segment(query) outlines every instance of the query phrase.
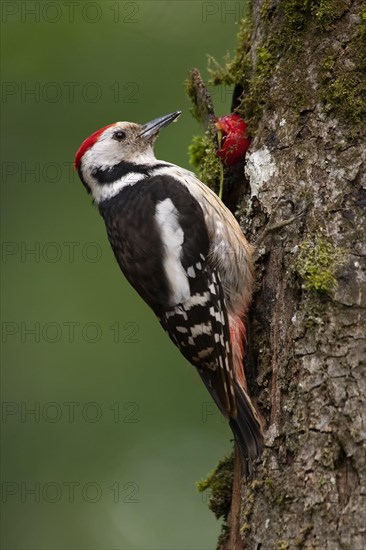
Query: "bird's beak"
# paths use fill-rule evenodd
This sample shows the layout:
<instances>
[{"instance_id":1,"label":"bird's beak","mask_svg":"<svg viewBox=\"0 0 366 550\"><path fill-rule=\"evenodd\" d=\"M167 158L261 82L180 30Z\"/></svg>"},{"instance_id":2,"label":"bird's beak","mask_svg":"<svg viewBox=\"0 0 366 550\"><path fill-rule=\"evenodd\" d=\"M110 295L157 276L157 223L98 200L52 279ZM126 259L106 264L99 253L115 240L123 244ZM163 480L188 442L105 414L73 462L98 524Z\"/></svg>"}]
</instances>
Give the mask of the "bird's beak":
<instances>
[{"instance_id":1,"label":"bird's beak","mask_svg":"<svg viewBox=\"0 0 366 550\"><path fill-rule=\"evenodd\" d=\"M157 135L160 129L168 125L172 122L177 120L181 113L181 111L177 111L167 115L157 118L143 125L141 130L138 135L138 137L143 137L148 139L153 137Z\"/></svg>"}]
</instances>

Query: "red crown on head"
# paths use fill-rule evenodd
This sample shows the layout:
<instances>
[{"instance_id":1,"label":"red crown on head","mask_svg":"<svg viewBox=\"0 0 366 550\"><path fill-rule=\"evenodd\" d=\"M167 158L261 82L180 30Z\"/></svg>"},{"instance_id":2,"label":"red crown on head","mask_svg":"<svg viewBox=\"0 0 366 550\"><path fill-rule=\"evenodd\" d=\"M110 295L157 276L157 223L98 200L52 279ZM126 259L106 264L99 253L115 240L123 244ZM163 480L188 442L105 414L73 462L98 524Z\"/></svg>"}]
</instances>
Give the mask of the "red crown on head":
<instances>
[{"instance_id":1,"label":"red crown on head","mask_svg":"<svg viewBox=\"0 0 366 550\"><path fill-rule=\"evenodd\" d=\"M83 141L76 154L74 160L74 170L78 170L80 166L81 160L83 156L96 142L101 134L108 128L114 125L114 123L102 128L96 131Z\"/></svg>"}]
</instances>

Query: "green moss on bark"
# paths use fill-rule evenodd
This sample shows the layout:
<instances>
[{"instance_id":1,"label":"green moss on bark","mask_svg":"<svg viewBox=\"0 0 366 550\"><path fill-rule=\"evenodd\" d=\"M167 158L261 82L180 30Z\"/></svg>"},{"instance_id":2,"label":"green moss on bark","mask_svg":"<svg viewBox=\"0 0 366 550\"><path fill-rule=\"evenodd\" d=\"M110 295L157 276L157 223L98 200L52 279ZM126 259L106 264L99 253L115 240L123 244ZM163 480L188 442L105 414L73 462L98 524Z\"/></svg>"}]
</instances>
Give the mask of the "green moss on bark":
<instances>
[{"instance_id":1,"label":"green moss on bark","mask_svg":"<svg viewBox=\"0 0 366 550\"><path fill-rule=\"evenodd\" d=\"M210 473L206 479L199 481L196 485L199 492L209 491L210 494L208 504L209 509L214 513L217 519L223 518L223 521L217 547L218 549L226 541L228 533L227 517L230 511L234 476L234 458L233 453L225 457L219 462L214 470Z\"/></svg>"},{"instance_id":2,"label":"green moss on bark","mask_svg":"<svg viewBox=\"0 0 366 550\"><path fill-rule=\"evenodd\" d=\"M319 233L307 237L300 246L300 252L295 263L295 269L303 280L303 285L306 290L312 290L327 293L331 292L337 284L336 274L337 270L345 261L345 250L336 247L323 236Z\"/></svg>"},{"instance_id":3,"label":"green moss on bark","mask_svg":"<svg viewBox=\"0 0 366 550\"><path fill-rule=\"evenodd\" d=\"M226 520L230 510L232 493L234 461L232 454L231 456L224 457L218 464L214 470L210 473L206 479L200 481L196 484L199 492L209 491L210 495L208 505L209 509L213 512L218 519L222 517Z\"/></svg>"},{"instance_id":4,"label":"green moss on bark","mask_svg":"<svg viewBox=\"0 0 366 550\"><path fill-rule=\"evenodd\" d=\"M322 67L320 94L326 112L334 112L340 117L350 122L355 125L354 134L358 129L358 125L363 124L366 116L366 47L365 42L366 34L365 30L366 15L365 20L361 17L360 24L357 35L350 42L340 56L337 52L337 54L329 55L324 59Z\"/></svg>"},{"instance_id":5,"label":"green moss on bark","mask_svg":"<svg viewBox=\"0 0 366 550\"><path fill-rule=\"evenodd\" d=\"M226 58L223 67L210 57L209 64L212 84L239 84L244 88L237 112L248 122L250 134L254 135L264 108L271 109L282 99L279 95L272 92L271 83L277 71L284 72L289 75L289 84L294 92L286 95L290 102L287 108L298 114L303 110L308 109L310 104L322 103L326 113L332 113L353 127L350 131L352 137L356 136L366 115L366 50L365 46L366 26L366 6L360 10L359 16L360 20L358 31L351 37L345 53L332 53L332 44L324 45L329 33L340 21L349 8L349 2L345 0L281 0L279 4L273 0L265 0L261 8L261 17L264 30L264 35L254 54L250 49L250 42L252 34L252 23L249 16L241 21L236 52L232 59ZM309 55L313 51L316 56L323 58L323 71L315 80L319 82L318 86L310 87L306 80L307 75L303 68L309 66ZM310 36L313 40L310 44L303 41Z\"/></svg>"},{"instance_id":6,"label":"green moss on bark","mask_svg":"<svg viewBox=\"0 0 366 550\"><path fill-rule=\"evenodd\" d=\"M334 22L343 15L348 8L348 3L344 0L282 0L282 8L286 18L286 24L294 31L300 31L305 29L305 27L313 21L316 27L320 30L326 31L330 30Z\"/></svg>"},{"instance_id":7,"label":"green moss on bark","mask_svg":"<svg viewBox=\"0 0 366 550\"><path fill-rule=\"evenodd\" d=\"M188 149L189 161L195 169L196 168L198 177L202 181L217 193L218 193L219 189L221 162L216 153L216 136L212 135L212 131L207 131L204 136L194 136L191 144Z\"/></svg>"},{"instance_id":8,"label":"green moss on bark","mask_svg":"<svg viewBox=\"0 0 366 550\"><path fill-rule=\"evenodd\" d=\"M191 101L191 105L190 112L195 120L200 123L201 123L201 119L202 115L200 111L199 105L197 103L196 90L194 86L194 83L192 79L188 78L189 79L186 79L184 83L184 87L186 94L190 100Z\"/></svg>"}]
</instances>

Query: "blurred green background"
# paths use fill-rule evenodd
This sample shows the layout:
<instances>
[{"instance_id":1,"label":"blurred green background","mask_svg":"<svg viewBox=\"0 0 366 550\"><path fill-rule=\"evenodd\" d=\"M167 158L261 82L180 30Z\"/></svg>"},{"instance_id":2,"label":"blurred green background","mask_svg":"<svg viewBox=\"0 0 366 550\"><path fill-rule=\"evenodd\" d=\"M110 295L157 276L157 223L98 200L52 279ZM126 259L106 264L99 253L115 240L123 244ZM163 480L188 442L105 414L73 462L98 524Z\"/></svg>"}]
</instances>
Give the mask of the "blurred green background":
<instances>
[{"instance_id":1,"label":"blurred green background","mask_svg":"<svg viewBox=\"0 0 366 550\"><path fill-rule=\"evenodd\" d=\"M207 496L198 494L194 483L205 475L231 447L229 430L218 414L193 369L183 360L147 307L124 281L113 258L101 218L71 167L73 157L82 140L99 127L118 120L143 122L178 109L184 111L178 123L163 131L156 146L157 157L188 167L187 148L193 136L202 132L191 116L183 85L188 70L197 65L206 78L207 53L220 59L235 47L235 36L245 5L241 2L205 2L193 1L13 2L1 1L2 19L2 338L2 549L19 549L214 549L220 526L206 506ZM229 112L231 89L217 88L213 96L218 115Z\"/></svg>"}]
</instances>

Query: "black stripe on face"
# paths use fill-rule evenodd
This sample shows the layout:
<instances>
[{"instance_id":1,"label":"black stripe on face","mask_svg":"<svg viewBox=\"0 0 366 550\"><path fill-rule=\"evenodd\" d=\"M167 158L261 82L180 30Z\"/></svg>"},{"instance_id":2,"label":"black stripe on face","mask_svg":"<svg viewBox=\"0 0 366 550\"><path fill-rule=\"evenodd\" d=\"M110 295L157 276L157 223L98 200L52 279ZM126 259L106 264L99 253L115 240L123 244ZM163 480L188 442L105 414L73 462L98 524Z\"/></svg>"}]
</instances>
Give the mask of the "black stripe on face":
<instances>
[{"instance_id":1,"label":"black stripe on face","mask_svg":"<svg viewBox=\"0 0 366 550\"><path fill-rule=\"evenodd\" d=\"M107 184L111 184L125 176L126 176L130 173L139 173L145 176L151 176L153 171L159 168L169 166L164 163L159 163L152 165L137 164L125 161L121 161L121 162L107 169L97 168L92 172L93 177L102 185Z\"/></svg>"}]
</instances>

